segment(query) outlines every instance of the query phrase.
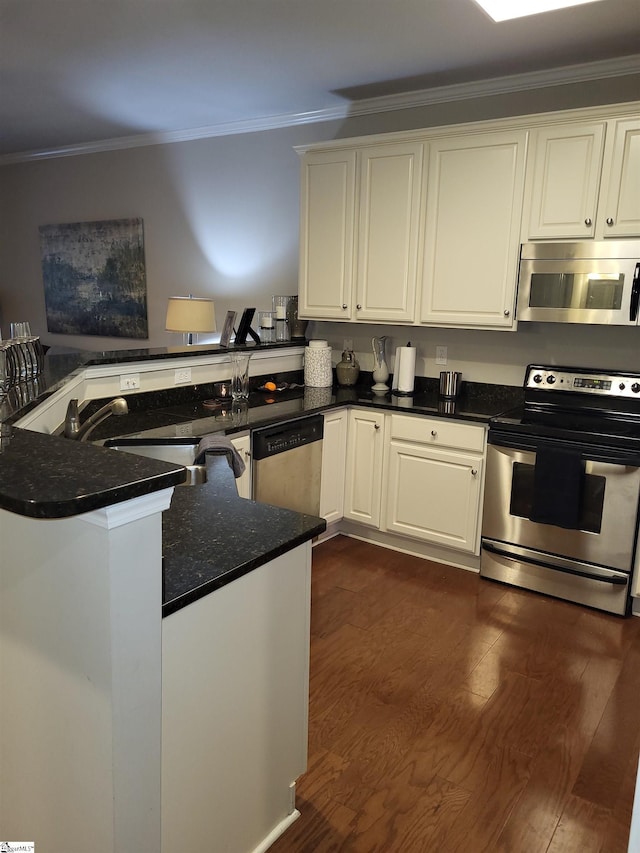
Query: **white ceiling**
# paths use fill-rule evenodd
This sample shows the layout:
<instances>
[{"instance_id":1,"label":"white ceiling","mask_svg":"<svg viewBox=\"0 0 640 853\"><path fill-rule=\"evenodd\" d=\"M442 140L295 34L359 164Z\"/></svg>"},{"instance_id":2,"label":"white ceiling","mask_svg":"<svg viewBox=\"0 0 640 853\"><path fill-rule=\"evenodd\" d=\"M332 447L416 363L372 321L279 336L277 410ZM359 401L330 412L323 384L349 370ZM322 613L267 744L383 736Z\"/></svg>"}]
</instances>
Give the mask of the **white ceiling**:
<instances>
[{"instance_id":1,"label":"white ceiling","mask_svg":"<svg viewBox=\"0 0 640 853\"><path fill-rule=\"evenodd\" d=\"M498 24L492 22L473 0L0 0L0 156L30 151L41 151L136 135L204 129L239 129L257 120L270 127L345 112L364 99L635 55L640 61L640 0L607 0Z\"/></svg>"}]
</instances>

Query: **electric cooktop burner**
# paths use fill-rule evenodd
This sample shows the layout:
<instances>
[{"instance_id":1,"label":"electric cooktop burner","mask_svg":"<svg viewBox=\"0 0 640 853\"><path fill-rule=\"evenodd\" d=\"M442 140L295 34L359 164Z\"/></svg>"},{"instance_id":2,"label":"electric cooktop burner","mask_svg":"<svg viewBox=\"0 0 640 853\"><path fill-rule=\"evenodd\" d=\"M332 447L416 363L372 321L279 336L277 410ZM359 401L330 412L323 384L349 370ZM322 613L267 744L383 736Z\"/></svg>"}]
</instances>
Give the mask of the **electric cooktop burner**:
<instances>
[{"instance_id":1,"label":"electric cooktop burner","mask_svg":"<svg viewBox=\"0 0 640 853\"><path fill-rule=\"evenodd\" d=\"M533 436L554 438L640 451L640 373L528 365L524 381L525 405L505 412L490 420L490 429Z\"/></svg>"}]
</instances>

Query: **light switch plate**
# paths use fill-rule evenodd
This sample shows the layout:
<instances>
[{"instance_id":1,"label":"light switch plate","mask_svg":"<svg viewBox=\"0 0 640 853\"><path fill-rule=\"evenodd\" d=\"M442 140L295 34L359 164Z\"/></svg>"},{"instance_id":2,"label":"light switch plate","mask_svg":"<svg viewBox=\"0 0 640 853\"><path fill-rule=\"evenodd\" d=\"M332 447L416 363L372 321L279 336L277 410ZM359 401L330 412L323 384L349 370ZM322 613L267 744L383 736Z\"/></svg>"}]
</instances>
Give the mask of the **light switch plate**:
<instances>
[{"instance_id":1,"label":"light switch plate","mask_svg":"<svg viewBox=\"0 0 640 853\"><path fill-rule=\"evenodd\" d=\"M439 365L447 365L447 346L436 346L436 352L435 363Z\"/></svg>"}]
</instances>

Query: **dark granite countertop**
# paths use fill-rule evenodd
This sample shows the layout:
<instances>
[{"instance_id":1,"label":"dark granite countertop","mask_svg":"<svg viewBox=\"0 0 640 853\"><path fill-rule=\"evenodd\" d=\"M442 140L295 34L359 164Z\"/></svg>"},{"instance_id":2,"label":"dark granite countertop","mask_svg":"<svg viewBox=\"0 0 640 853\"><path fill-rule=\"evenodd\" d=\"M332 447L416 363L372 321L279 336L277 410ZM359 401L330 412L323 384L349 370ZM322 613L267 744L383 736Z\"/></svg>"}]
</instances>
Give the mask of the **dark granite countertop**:
<instances>
[{"instance_id":1,"label":"dark granite countertop","mask_svg":"<svg viewBox=\"0 0 640 853\"><path fill-rule=\"evenodd\" d=\"M167 350L142 351L96 355L81 353L46 360L45 372L36 380L9 393L1 406L2 436L0 444L0 508L35 518L62 518L94 510L181 483L186 478L183 466L110 450L91 443L83 443L12 427L10 423L47 397L77 370L92 364L167 357ZM327 526L321 519L239 498L233 475L226 458L207 454L208 483L175 489L170 509L163 514L164 593L163 614L167 615L319 534ZM522 389L508 386L463 382L456 403L439 400L437 379L416 378L416 393L411 397L372 394L370 376L361 374L362 385L356 388L287 388L284 392L267 393L257 390L257 379L247 404L216 403L211 407L209 387L152 392L129 397L130 414L108 419L94 430L92 441L126 435L161 439L190 436L195 439L216 431L232 433L350 405L483 423L521 402ZM177 348L173 355L221 352L219 347ZM287 383L300 384L301 376L284 376Z\"/></svg>"},{"instance_id":2,"label":"dark granite countertop","mask_svg":"<svg viewBox=\"0 0 640 853\"><path fill-rule=\"evenodd\" d=\"M251 501L238 496L234 476L226 456L207 452L205 461L207 466L207 483L175 489L170 510L163 513L163 617L168 615L307 541L325 530L327 524L319 518Z\"/></svg>"},{"instance_id":3,"label":"dark granite countertop","mask_svg":"<svg viewBox=\"0 0 640 853\"><path fill-rule=\"evenodd\" d=\"M198 389L200 396L194 391L190 397L176 395L175 390L151 392L142 408L137 410L130 406L130 414L103 422L93 433L94 441L118 437L137 437L151 439L162 439L192 437L196 439L214 432L235 433L349 405L485 424L494 416L522 403L522 388L481 383L462 383L461 393L456 401L446 401L439 398L437 380L420 378L414 396L399 397L389 393L385 395L373 394L367 385L351 388L310 388L296 387L275 394L253 390L247 403L218 402L214 405L207 398L206 389ZM94 401L98 408L104 401Z\"/></svg>"},{"instance_id":4,"label":"dark granite countertop","mask_svg":"<svg viewBox=\"0 0 640 853\"><path fill-rule=\"evenodd\" d=\"M3 433L0 443L0 507L27 517L46 519L56 519L77 515L147 494L182 483L185 479L185 469L178 465L126 454L118 454L93 445L3 425Z\"/></svg>"}]
</instances>

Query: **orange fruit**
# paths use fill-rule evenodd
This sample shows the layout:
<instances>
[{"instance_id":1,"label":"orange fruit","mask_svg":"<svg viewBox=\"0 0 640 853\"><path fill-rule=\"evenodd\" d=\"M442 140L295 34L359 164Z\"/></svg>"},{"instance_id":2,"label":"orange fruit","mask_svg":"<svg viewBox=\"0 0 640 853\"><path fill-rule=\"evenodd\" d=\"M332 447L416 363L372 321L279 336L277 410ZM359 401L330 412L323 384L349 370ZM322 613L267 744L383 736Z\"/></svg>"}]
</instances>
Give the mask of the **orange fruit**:
<instances>
[{"instance_id":1,"label":"orange fruit","mask_svg":"<svg viewBox=\"0 0 640 853\"><path fill-rule=\"evenodd\" d=\"M267 381L264 386L266 390L271 391L275 391L277 386L274 382L270 381Z\"/></svg>"}]
</instances>

